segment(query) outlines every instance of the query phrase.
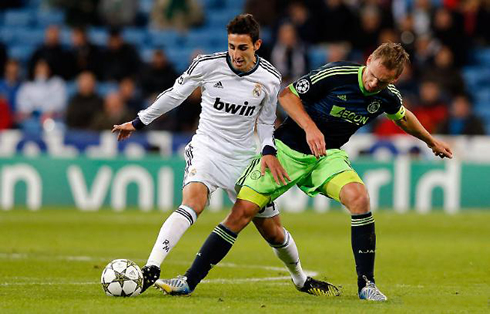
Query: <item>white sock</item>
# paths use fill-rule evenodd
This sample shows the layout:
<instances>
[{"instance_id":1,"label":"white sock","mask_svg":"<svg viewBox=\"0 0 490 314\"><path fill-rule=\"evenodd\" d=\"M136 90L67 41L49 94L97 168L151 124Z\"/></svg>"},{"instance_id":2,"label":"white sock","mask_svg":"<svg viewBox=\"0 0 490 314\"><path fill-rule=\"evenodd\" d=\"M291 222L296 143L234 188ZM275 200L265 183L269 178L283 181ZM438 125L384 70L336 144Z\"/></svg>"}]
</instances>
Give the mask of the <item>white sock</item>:
<instances>
[{"instance_id":1,"label":"white sock","mask_svg":"<svg viewBox=\"0 0 490 314\"><path fill-rule=\"evenodd\" d=\"M180 205L180 207L169 216L162 226L146 265L154 265L159 267L170 251L177 243L190 226L196 221L197 215L193 209L184 205Z\"/></svg>"},{"instance_id":2,"label":"white sock","mask_svg":"<svg viewBox=\"0 0 490 314\"><path fill-rule=\"evenodd\" d=\"M293 281L296 287L301 288L303 287L306 281L307 277L302 268L297 247L294 240L287 230L284 228L285 236L285 243L278 245L271 245L275 254L281 259L287 268L291 275Z\"/></svg>"}]
</instances>

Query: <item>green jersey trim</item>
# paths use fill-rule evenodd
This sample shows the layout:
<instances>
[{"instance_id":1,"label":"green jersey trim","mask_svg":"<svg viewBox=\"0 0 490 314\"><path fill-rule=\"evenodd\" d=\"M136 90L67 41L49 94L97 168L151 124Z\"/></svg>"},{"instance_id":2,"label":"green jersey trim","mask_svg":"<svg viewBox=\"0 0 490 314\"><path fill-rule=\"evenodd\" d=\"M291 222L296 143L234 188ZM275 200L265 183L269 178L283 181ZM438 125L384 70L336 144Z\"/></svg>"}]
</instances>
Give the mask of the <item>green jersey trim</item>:
<instances>
[{"instance_id":1,"label":"green jersey trim","mask_svg":"<svg viewBox=\"0 0 490 314\"><path fill-rule=\"evenodd\" d=\"M369 96L374 95L380 92L381 91L373 92L368 92L365 88L362 79L362 75L365 68L365 66L361 66L358 71L358 79L359 87L364 96Z\"/></svg>"},{"instance_id":2,"label":"green jersey trim","mask_svg":"<svg viewBox=\"0 0 490 314\"><path fill-rule=\"evenodd\" d=\"M289 88L293 94L295 94L298 98L299 96L299 95L295 88L294 87L292 83L291 85L290 83Z\"/></svg>"},{"instance_id":3,"label":"green jersey trim","mask_svg":"<svg viewBox=\"0 0 490 314\"><path fill-rule=\"evenodd\" d=\"M405 110L404 106L401 106L397 113L393 114L386 114L386 115L390 120L394 120L394 121L402 119L405 115L406 114L406 110Z\"/></svg>"}]
</instances>

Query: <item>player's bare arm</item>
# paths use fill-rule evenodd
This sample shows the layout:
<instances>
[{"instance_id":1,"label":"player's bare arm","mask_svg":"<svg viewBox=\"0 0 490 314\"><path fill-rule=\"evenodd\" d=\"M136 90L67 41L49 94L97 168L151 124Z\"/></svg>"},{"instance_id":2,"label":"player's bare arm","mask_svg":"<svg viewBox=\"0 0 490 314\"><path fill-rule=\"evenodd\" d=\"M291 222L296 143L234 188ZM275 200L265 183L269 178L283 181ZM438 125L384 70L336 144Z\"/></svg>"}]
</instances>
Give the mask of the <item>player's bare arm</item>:
<instances>
[{"instance_id":1,"label":"player's bare arm","mask_svg":"<svg viewBox=\"0 0 490 314\"><path fill-rule=\"evenodd\" d=\"M114 133L118 132L118 135L117 140L120 141L124 140L130 137L132 133L132 132L136 131L136 130L132 124L132 122L128 122L118 125L114 125L112 131L110 132Z\"/></svg>"},{"instance_id":2,"label":"player's bare arm","mask_svg":"<svg viewBox=\"0 0 490 314\"><path fill-rule=\"evenodd\" d=\"M289 88L285 88L279 95L279 102L288 114L306 133L306 139L311 151L316 157L325 156L326 154L326 145L324 136L315 123L307 113L299 97L292 93Z\"/></svg>"},{"instance_id":3,"label":"player's bare arm","mask_svg":"<svg viewBox=\"0 0 490 314\"><path fill-rule=\"evenodd\" d=\"M401 119L394 122L406 132L419 139L425 142L435 155L441 158L452 158L452 152L448 144L442 141L435 139L422 125L413 113L407 109L406 110L405 116Z\"/></svg>"}]
</instances>

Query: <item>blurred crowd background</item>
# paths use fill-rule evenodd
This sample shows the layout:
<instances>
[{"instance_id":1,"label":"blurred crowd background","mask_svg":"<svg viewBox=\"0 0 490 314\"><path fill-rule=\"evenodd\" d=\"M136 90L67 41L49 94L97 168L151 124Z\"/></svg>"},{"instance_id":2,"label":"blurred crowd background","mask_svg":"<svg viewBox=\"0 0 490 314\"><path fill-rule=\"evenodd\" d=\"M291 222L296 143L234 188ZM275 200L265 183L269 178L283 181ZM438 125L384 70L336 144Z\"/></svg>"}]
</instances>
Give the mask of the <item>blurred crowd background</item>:
<instances>
[{"instance_id":1,"label":"blurred crowd background","mask_svg":"<svg viewBox=\"0 0 490 314\"><path fill-rule=\"evenodd\" d=\"M226 24L238 13L252 13L261 24L261 37L265 42L257 54L267 59L282 73L284 86L311 70L327 62L346 60L364 63L368 55L382 42L401 42L410 54L411 62L396 85L404 97L405 106L414 112L425 127L432 133L455 135L483 135L490 130L490 0L176 0L1 0L0 8L0 130L17 129L34 134L54 130L68 131L75 130L98 131L111 129L112 125L132 120L138 111L148 107L159 93L172 86L175 80L197 54L227 50ZM153 123L148 129L190 133L196 130L200 109L200 91L196 90L182 105ZM364 131L384 136L403 132L388 120L380 119ZM285 114L279 111L279 123Z\"/></svg>"}]
</instances>

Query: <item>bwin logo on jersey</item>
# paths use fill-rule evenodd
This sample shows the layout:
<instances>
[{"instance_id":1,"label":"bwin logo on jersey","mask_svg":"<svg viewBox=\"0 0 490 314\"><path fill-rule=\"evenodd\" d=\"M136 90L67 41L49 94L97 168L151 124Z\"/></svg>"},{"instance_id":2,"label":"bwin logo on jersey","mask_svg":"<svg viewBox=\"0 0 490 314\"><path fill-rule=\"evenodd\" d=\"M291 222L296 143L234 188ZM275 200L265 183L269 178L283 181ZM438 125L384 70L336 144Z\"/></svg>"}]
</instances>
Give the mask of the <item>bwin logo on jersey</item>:
<instances>
[{"instance_id":1,"label":"bwin logo on jersey","mask_svg":"<svg viewBox=\"0 0 490 314\"><path fill-rule=\"evenodd\" d=\"M223 110L228 113L236 114L244 116L250 116L254 113L255 107L256 106L248 106L248 101L245 101L243 105L239 105L230 103L222 102L220 98L218 97L217 97L213 106L216 109L220 111Z\"/></svg>"}]
</instances>

